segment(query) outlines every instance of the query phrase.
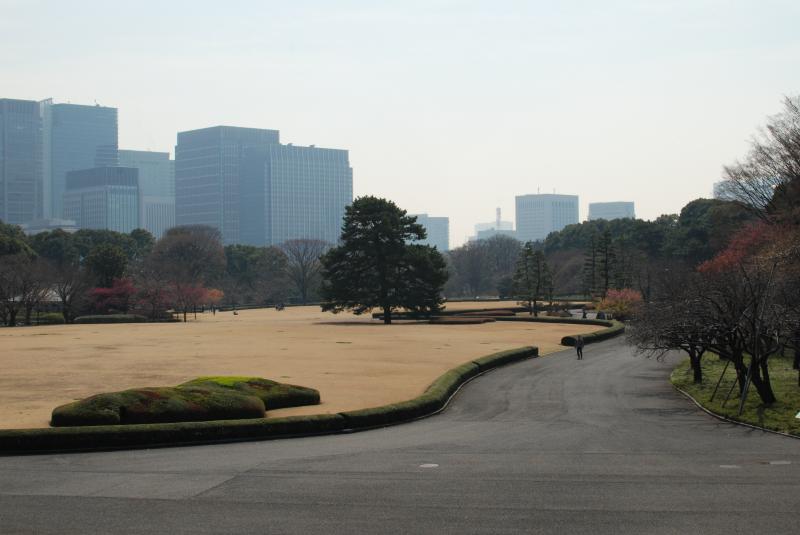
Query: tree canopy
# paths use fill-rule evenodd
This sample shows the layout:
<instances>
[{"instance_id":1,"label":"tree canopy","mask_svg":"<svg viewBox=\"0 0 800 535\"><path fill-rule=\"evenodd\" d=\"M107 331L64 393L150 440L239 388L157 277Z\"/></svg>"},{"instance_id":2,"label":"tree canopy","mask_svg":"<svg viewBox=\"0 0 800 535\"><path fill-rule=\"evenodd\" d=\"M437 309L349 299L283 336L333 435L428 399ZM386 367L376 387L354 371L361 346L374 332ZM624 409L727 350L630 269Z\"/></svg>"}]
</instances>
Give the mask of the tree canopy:
<instances>
[{"instance_id":1,"label":"tree canopy","mask_svg":"<svg viewBox=\"0 0 800 535\"><path fill-rule=\"evenodd\" d=\"M322 258L322 310L337 312L349 310L359 314L378 308L382 310L385 324L391 323L392 312L400 308L426 313L439 310L442 302L441 293L447 278L445 261L434 247L419 245L410 245L412 241L426 239L425 229L416 222L416 218L386 199L366 196L357 199L346 208L340 245L329 250Z\"/></svg>"}]
</instances>

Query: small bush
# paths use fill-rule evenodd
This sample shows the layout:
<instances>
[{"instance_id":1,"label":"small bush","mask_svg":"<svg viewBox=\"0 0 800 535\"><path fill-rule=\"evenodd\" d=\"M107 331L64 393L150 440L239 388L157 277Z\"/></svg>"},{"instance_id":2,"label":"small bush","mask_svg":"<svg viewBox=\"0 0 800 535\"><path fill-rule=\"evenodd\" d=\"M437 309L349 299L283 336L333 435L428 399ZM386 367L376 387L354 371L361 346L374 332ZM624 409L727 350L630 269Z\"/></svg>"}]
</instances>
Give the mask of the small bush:
<instances>
[{"instance_id":1,"label":"small bush","mask_svg":"<svg viewBox=\"0 0 800 535\"><path fill-rule=\"evenodd\" d=\"M63 314L59 312L50 312L41 314L32 317L33 322L39 325L51 325L64 324L65 322Z\"/></svg>"},{"instance_id":2,"label":"small bush","mask_svg":"<svg viewBox=\"0 0 800 535\"><path fill-rule=\"evenodd\" d=\"M111 314L107 315L88 315L75 318L74 323L79 324L101 324L124 323L133 323L146 322L147 320L144 316L133 314Z\"/></svg>"}]
</instances>

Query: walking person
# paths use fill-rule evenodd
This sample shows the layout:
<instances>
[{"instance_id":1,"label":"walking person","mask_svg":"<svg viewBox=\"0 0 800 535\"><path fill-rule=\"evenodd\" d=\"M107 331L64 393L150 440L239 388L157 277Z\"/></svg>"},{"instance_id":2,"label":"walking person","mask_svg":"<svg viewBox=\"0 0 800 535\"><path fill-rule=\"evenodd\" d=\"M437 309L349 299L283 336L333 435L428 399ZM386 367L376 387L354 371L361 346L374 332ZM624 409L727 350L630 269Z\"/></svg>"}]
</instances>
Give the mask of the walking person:
<instances>
[{"instance_id":1,"label":"walking person","mask_svg":"<svg viewBox=\"0 0 800 535\"><path fill-rule=\"evenodd\" d=\"M582 336L577 336L575 342L575 346L577 354L577 359L579 360L583 360L583 356L584 340Z\"/></svg>"}]
</instances>

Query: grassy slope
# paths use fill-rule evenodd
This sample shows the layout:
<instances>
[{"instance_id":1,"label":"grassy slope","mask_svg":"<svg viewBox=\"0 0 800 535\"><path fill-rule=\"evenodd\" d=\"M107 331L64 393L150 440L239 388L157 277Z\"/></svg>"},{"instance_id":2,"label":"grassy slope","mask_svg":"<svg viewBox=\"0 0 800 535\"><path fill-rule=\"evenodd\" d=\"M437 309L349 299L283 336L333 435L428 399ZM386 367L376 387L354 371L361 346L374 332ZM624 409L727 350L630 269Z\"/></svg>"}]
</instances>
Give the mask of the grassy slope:
<instances>
[{"instance_id":1,"label":"grassy slope","mask_svg":"<svg viewBox=\"0 0 800 535\"><path fill-rule=\"evenodd\" d=\"M797 371L792 369L792 359L788 357L782 358L770 357L770 373L772 385L778 401L770 407L763 406L754 388L751 386L742 415L738 415L739 399L735 390L723 408L723 403L732 383L735 379L735 371L731 365L728 369L713 402L709 402L715 386L725 366L725 362L713 355L703 358L704 383L696 386L692 381L692 375L688 358L679 364L672 373L671 380L674 385L687 392L707 409L728 418L770 429L800 436L800 419L794 418L800 411L800 389L797 382Z\"/></svg>"}]
</instances>

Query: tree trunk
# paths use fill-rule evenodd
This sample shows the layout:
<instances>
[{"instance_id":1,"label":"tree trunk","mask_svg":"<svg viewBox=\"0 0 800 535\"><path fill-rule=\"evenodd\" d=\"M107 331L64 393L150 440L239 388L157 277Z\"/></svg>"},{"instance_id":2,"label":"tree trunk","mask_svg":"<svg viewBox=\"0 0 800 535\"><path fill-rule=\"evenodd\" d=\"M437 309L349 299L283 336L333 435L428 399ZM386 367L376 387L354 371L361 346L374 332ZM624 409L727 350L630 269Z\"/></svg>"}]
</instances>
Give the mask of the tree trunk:
<instances>
[{"instance_id":1,"label":"tree trunk","mask_svg":"<svg viewBox=\"0 0 800 535\"><path fill-rule=\"evenodd\" d=\"M384 306L383 309L383 318L384 324L391 324L391 307L389 306Z\"/></svg>"},{"instance_id":2,"label":"tree trunk","mask_svg":"<svg viewBox=\"0 0 800 535\"><path fill-rule=\"evenodd\" d=\"M537 302L538 301L534 300L533 303L532 309L534 317L538 317Z\"/></svg>"},{"instance_id":3,"label":"tree trunk","mask_svg":"<svg viewBox=\"0 0 800 535\"><path fill-rule=\"evenodd\" d=\"M768 377L768 370L766 378L762 376L763 371L761 366L755 366L752 373L751 381L757 392L762 402L766 405L771 405L777 400ZM767 366L765 362L763 366Z\"/></svg>"},{"instance_id":4,"label":"tree trunk","mask_svg":"<svg viewBox=\"0 0 800 535\"><path fill-rule=\"evenodd\" d=\"M702 379L701 356L696 354L690 353L690 359L691 367L693 371L693 382L696 384L702 384Z\"/></svg>"}]
</instances>

